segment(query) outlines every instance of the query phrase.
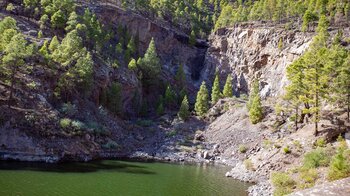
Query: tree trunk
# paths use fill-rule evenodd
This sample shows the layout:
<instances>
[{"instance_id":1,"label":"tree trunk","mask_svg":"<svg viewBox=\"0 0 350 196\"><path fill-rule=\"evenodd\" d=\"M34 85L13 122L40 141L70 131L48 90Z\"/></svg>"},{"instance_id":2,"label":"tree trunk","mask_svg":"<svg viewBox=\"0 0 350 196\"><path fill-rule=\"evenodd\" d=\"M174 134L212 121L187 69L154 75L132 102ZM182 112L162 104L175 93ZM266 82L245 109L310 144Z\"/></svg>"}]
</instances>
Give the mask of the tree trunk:
<instances>
[{"instance_id":1,"label":"tree trunk","mask_svg":"<svg viewBox=\"0 0 350 196\"><path fill-rule=\"evenodd\" d=\"M317 136L318 132L318 127L319 113L318 109L319 105L319 94L317 90L315 98L316 99L315 103L316 101L315 106L316 106L315 119L315 136Z\"/></svg>"},{"instance_id":2,"label":"tree trunk","mask_svg":"<svg viewBox=\"0 0 350 196\"><path fill-rule=\"evenodd\" d=\"M347 119L349 123L350 121L350 94L348 94L347 99L348 97L347 102Z\"/></svg>"},{"instance_id":3,"label":"tree trunk","mask_svg":"<svg viewBox=\"0 0 350 196\"><path fill-rule=\"evenodd\" d=\"M296 109L295 125L295 129L297 132L298 128L298 106L297 105L295 109Z\"/></svg>"}]
</instances>

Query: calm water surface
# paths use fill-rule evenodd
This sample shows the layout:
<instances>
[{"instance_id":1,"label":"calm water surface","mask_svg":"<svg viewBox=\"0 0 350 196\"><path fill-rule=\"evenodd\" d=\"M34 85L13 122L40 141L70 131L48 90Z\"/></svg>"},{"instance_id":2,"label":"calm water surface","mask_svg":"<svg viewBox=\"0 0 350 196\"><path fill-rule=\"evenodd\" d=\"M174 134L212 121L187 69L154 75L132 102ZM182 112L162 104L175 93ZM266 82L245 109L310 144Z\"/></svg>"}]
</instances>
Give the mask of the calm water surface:
<instances>
[{"instance_id":1,"label":"calm water surface","mask_svg":"<svg viewBox=\"0 0 350 196\"><path fill-rule=\"evenodd\" d=\"M116 195L129 196L139 195L146 196L222 196L230 195L235 196L245 195L249 184L233 180L224 176L225 172L229 170L227 167L217 166L182 165L159 163L145 163L108 160L88 163L69 163L52 165L46 164L42 164L6 162L0 162L0 196L112 196Z\"/></svg>"}]
</instances>

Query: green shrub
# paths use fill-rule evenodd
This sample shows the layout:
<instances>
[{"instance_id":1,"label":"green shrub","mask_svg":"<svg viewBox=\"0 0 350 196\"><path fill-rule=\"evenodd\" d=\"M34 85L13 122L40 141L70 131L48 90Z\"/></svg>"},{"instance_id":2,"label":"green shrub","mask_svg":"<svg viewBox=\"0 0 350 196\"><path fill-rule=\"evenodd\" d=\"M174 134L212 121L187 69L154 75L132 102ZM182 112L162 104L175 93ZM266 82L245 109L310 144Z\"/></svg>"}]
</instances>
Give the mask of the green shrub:
<instances>
[{"instance_id":1,"label":"green shrub","mask_svg":"<svg viewBox=\"0 0 350 196\"><path fill-rule=\"evenodd\" d=\"M85 128L85 124L83 122L74 120L74 121L71 122L71 125L74 130L77 131L83 130Z\"/></svg>"},{"instance_id":2,"label":"green shrub","mask_svg":"<svg viewBox=\"0 0 350 196\"><path fill-rule=\"evenodd\" d=\"M249 149L244 145L243 144L239 145L239 152L242 153L247 153L245 152Z\"/></svg>"},{"instance_id":3,"label":"green shrub","mask_svg":"<svg viewBox=\"0 0 350 196\"><path fill-rule=\"evenodd\" d=\"M247 101L249 98L250 97L246 94L242 94L241 93L240 98Z\"/></svg>"},{"instance_id":4,"label":"green shrub","mask_svg":"<svg viewBox=\"0 0 350 196\"><path fill-rule=\"evenodd\" d=\"M153 125L153 121L151 120L137 120L136 124L143 127L149 127Z\"/></svg>"},{"instance_id":5,"label":"green shrub","mask_svg":"<svg viewBox=\"0 0 350 196\"><path fill-rule=\"evenodd\" d=\"M66 103L62 104L60 111L62 113L66 115L71 116L75 115L77 113L77 109L75 105L70 103L69 101L68 103Z\"/></svg>"},{"instance_id":6,"label":"green shrub","mask_svg":"<svg viewBox=\"0 0 350 196\"><path fill-rule=\"evenodd\" d=\"M60 120L60 124L61 128L66 129L70 127L71 125L71 121L72 123L71 119L67 118L64 118Z\"/></svg>"},{"instance_id":7,"label":"green shrub","mask_svg":"<svg viewBox=\"0 0 350 196\"><path fill-rule=\"evenodd\" d=\"M289 147L290 146L287 146L283 148L283 152L286 154L292 153L291 152L291 151Z\"/></svg>"},{"instance_id":8,"label":"green shrub","mask_svg":"<svg viewBox=\"0 0 350 196\"><path fill-rule=\"evenodd\" d=\"M323 148L316 148L318 149L309 152L304 155L303 166L303 168L307 169L320 167L321 166L328 166L330 161L329 155L327 154Z\"/></svg>"},{"instance_id":9,"label":"green shrub","mask_svg":"<svg viewBox=\"0 0 350 196\"><path fill-rule=\"evenodd\" d=\"M346 142L344 138L340 135L339 135L337 139L337 141L339 144L338 145L338 149L341 150L346 150L348 147Z\"/></svg>"},{"instance_id":10,"label":"green shrub","mask_svg":"<svg viewBox=\"0 0 350 196\"><path fill-rule=\"evenodd\" d=\"M332 158L328 172L328 174L327 178L332 181L335 180L341 179L350 176L350 164L349 162L344 155L345 153L344 149L340 148L339 147L337 154Z\"/></svg>"},{"instance_id":11,"label":"green shrub","mask_svg":"<svg viewBox=\"0 0 350 196\"><path fill-rule=\"evenodd\" d=\"M281 114L284 110L284 109L280 103L276 103L274 107L275 113L277 116L280 116Z\"/></svg>"},{"instance_id":12,"label":"green shrub","mask_svg":"<svg viewBox=\"0 0 350 196\"><path fill-rule=\"evenodd\" d=\"M250 159L246 159L243 163L246 169L249 170L254 171L254 166L251 160Z\"/></svg>"},{"instance_id":13,"label":"green shrub","mask_svg":"<svg viewBox=\"0 0 350 196\"><path fill-rule=\"evenodd\" d=\"M302 145L301 145L300 141L296 140L293 141L294 146L298 149L302 149Z\"/></svg>"},{"instance_id":14,"label":"green shrub","mask_svg":"<svg viewBox=\"0 0 350 196\"><path fill-rule=\"evenodd\" d=\"M275 172L271 174L271 179L270 179L272 183L275 188L274 194L275 196L279 196L286 195L292 192L296 184L296 183L287 173L281 172Z\"/></svg>"},{"instance_id":15,"label":"green shrub","mask_svg":"<svg viewBox=\"0 0 350 196\"><path fill-rule=\"evenodd\" d=\"M298 184L298 188L300 189L304 189L309 188L314 186L315 182L318 178L318 174L316 169L312 168L313 169L302 169L300 170L300 174L299 176L301 180L301 183Z\"/></svg>"},{"instance_id":16,"label":"green shrub","mask_svg":"<svg viewBox=\"0 0 350 196\"><path fill-rule=\"evenodd\" d=\"M266 139L264 140L263 141L263 148L265 149L269 149L272 145L273 144L270 140Z\"/></svg>"},{"instance_id":17,"label":"green shrub","mask_svg":"<svg viewBox=\"0 0 350 196\"><path fill-rule=\"evenodd\" d=\"M137 69L137 63L135 59L133 58L132 58L128 65L128 68L131 70L136 71Z\"/></svg>"},{"instance_id":18,"label":"green shrub","mask_svg":"<svg viewBox=\"0 0 350 196\"><path fill-rule=\"evenodd\" d=\"M15 10L15 8L13 4L11 3L9 3L6 8L6 11L12 12L11 11Z\"/></svg>"},{"instance_id":19,"label":"green shrub","mask_svg":"<svg viewBox=\"0 0 350 196\"><path fill-rule=\"evenodd\" d=\"M101 116L105 116L104 117L108 115L108 114L104 107L103 106L99 106L98 111L99 109L99 113Z\"/></svg>"},{"instance_id":20,"label":"green shrub","mask_svg":"<svg viewBox=\"0 0 350 196\"><path fill-rule=\"evenodd\" d=\"M109 140L106 144L102 145L103 148L110 149L115 149L119 148L119 144L116 142L112 140L110 142Z\"/></svg>"},{"instance_id":21,"label":"green shrub","mask_svg":"<svg viewBox=\"0 0 350 196\"><path fill-rule=\"evenodd\" d=\"M325 139L324 138L320 138L318 139L317 139L314 145L316 146L314 147L325 147L327 143Z\"/></svg>"},{"instance_id":22,"label":"green shrub","mask_svg":"<svg viewBox=\"0 0 350 196\"><path fill-rule=\"evenodd\" d=\"M99 135L107 135L108 133L108 132L105 127L96 122L92 121L93 122L89 122L86 124L86 128L93 132L94 134Z\"/></svg>"},{"instance_id":23,"label":"green shrub","mask_svg":"<svg viewBox=\"0 0 350 196\"><path fill-rule=\"evenodd\" d=\"M177 131L176 130L172 130L166 133L167 138L168 137L172 137L176 135L177 133Z\"/></svg>"},{"instance_id":24,"label":"green shrub","mask_svg":"<svg viewBox=\"0 0 350 196\"><path fill-rule=\"evenodd\" d=\"M36 89L37 87L37 85L35 81L33 81L25 85L29 88L32 89Z\"/></svg>"}]
</instances>

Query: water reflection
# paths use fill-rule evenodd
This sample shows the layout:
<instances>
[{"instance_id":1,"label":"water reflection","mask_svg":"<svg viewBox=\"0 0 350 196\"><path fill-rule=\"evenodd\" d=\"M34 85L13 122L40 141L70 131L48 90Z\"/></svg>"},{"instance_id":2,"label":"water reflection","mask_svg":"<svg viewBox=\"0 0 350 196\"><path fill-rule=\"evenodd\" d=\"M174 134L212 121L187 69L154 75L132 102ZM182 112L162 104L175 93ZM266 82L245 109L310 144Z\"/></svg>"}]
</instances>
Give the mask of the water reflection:
<instances>
[{"instance_id":1,"label":"water reflection","mask_svg":"<svg viewBox=\"0 0 350 196\"><path fill-rule=\"evenodd\" d=\"M81 173L96 172L102 170L106 170L116 172L120 172L138 174L156 174L156 172L148 170L147 167L133 164L129 164L124 162L114 161L97 161L85 163L73 163L49 164L43 163L21 162L4 162L0 161L0 170L25 170L45 172L71 173Z\"/></svg>"}]
</instances>

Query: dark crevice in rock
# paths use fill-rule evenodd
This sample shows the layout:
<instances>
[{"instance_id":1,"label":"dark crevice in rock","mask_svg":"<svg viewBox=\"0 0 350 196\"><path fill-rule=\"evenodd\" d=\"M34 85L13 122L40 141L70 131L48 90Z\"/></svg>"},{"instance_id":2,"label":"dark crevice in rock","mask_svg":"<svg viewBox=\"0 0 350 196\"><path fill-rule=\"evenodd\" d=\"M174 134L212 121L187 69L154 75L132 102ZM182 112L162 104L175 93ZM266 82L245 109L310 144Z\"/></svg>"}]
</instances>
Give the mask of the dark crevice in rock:
<instances>
[{"instance_id":1,"label":"dark crevice in rock","mask_svg":"<svg viewBox=\"0 0 350 196\"><path fill-rule=\"evenodd\" d=\"M198 50L197 55L194 57L190 59L190 63L191 67L190 66L191 72L191 79L196 81L200 79L201 77L201 72L204 66L204 62L207 49L201 49L203 50Z\"/></svg>"}]
</instances>

